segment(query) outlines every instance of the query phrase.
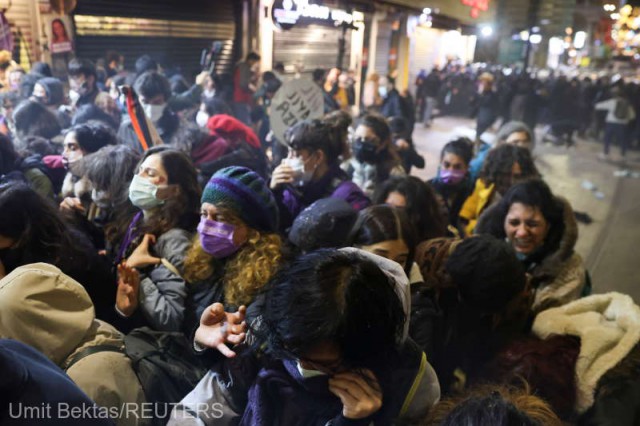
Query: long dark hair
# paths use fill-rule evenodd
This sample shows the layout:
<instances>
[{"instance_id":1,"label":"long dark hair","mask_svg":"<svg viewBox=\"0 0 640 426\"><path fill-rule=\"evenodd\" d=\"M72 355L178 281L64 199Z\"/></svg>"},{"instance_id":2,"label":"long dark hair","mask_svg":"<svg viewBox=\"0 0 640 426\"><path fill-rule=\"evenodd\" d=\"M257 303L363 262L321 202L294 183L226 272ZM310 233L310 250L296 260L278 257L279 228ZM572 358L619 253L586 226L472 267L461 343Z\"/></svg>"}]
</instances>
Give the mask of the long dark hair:
<instances>
[{"instance_id":1,"label":"long dark hair","mask_svg":"<svg viewBox=\"0 0 640 426\"><path fill-rule=\"evenodd\" d=\"M384 204L389 194L393 192L397 192L403 195L406 200L406 205L405 210L409 218L413 224L417 233L418 242L426 240L446 236L446 224L434 191L431 187L417 177L411 176L405 177L394 177L389 179L377 188L373 198L375 204Z\"/></svg>"},{"instance_id":2,"label":"long dark hair","mask_svg":"<svg viewBox=\"0 0 640 426\"><path fill-rule=\"evenodd\" d=\"M0 186L0 235L13 239L15 243L11 250L12 264L4 266L12 269L25 264L41 262L52 264L58 267L66 273L89 262L84 262L91 247L79 233L63 221L56 207L51 201L44 198L25 184L8 184Z\"/></svg>"},{"instance_id":3,"label":"long dark hair","mask_svg":"<svg viewBox=\"0 0 640 426\"><path fill-rule=\"evenodd\" d=\"M141 229L141 233L150 233L158 236L174 228L179 228L189 231L193 231L198 222L201 190L197 178L197 172L192 162L188 156L175 148L164 146L158 146L150 149L145 153L138 164L136 171L148 157L155 154L159 155L163 166L167 174L169 185L177 185L180 189L177 195L167 200L159 211L149 219Z\"/></svg>"},{"instance_id":4,"label":"long dark hair","mask_svg":"<svg viewBox=\"0 0 640 426\"><path fill-rule=\"evenodd\" d=\"M490 150L488 154L482 170L479 177L484 180L487 184L495 184L498 192L503 194L515 183L512 178L512 168L515 163L519 164L522 173L520 179L529 179L541 177L535 165L530 151L524 148L508 144L504 144Z\"/></svg>"},{"instance_id":5,"label":"long dark hair","mask_svg":"<svg viewBox=\"0 0 640 426\"><path fill-rule=\"evenodd\" d=\"M340 348L343 365L348 368L359 368L384 369L390 358L396 354L398 345L401 340L405 318L401 302L395 291L395 283L374 263L356 254L324 249L300 257L278 273L267 286L266 298L262 314L263 325L259 340L270 354L277 358L292 359L301 358L320 342L333 342Z\"/></svg>"},{"instance_id":6,"label":"long dark hair","mask_svg":"<svg viewBox=\"0 0 640 426\"><path fill-rule=\"evenodd\" d=\"M350 237L351 244L355 246L363 246L375 244L385 241L392 240L403 240L409 249L405 270L408 276L414 260L416 247L418 243L413 225L403 210L389 205L373 205L361 211L353 227Z\"/></svg>"}]
</instances>

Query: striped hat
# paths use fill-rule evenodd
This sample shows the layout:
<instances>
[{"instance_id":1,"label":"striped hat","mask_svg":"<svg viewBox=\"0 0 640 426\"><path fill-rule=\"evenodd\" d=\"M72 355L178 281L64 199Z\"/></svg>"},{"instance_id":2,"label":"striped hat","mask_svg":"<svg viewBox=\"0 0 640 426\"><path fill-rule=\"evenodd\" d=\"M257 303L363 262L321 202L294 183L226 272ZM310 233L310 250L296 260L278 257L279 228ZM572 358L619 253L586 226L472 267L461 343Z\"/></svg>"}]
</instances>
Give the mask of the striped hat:
<instances>
[{"instance_id":1,"label":"striped hat","mask_svg":"<svg viewBox=\"0 0 640 426\"><path fill-rule=\"evenodd\" d=\"M232 210L239 216L246 225L254 229L265 232L276 232L278 228L279 212L274 196L261 176L249 169L244 167L231 166L221 169L214 174L204 188L201 200L202 203L209 203L219 206L223 206Z\"/></svg>"}]
</instances>

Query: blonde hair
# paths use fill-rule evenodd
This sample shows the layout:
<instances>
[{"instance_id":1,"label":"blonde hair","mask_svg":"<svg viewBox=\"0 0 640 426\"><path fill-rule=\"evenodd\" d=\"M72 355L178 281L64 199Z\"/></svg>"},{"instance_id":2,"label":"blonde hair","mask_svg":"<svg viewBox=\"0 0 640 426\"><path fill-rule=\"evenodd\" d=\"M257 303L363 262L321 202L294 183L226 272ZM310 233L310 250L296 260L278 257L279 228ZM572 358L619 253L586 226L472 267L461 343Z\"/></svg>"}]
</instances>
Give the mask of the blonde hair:
<instances>
[{"instance_id":1,"label":"blonde hair","mask_svg":"<svg viewBox=\"0 0 640 426\"><path fill-rule=\"evenodd\" d=\"M483 399L497 393L503 400L512 405L517 410L525 415L530 419L541 425L550 426L563 426L563 423L554 412L548 403L538 397L531 394L528 384L523 380L522 387L507 386L494 384L487 384L478 386L466 393L448 398L441 401L431 409L424 424L428 426L434 426L442 424L453 411L461 404L472 399Z\"/></svg>"},{"instance_id":2,"label":"blonde hair","mask_svg":"<svg viewBox=\"0 0 640 426\"><path fill-rule=\"evenodd\" d=\"M225 304L238 306L250 304L258 292L269 280L275 273L279 267L281 259L281 238L276 234L261 233L248 227L248 240L243 246L225 265L223 279ZM189 283L193 283L211 278L216 272L212 256L205 252L200 243L199 236L196 235L185 259L184 268L184 278Z\"/></svg>"}]
</instances>

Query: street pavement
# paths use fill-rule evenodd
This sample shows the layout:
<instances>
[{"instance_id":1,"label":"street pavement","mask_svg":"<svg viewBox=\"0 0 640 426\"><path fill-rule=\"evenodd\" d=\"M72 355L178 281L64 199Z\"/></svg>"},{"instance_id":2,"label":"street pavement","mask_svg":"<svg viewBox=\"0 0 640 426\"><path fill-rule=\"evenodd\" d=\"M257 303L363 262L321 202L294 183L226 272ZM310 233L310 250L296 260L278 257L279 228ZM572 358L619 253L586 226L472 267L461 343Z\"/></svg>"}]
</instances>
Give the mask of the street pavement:
<instances>
[{"instance_id":1,"label":"street pavement","mask_svg":"<svg viewBox=\"0 0 640 426\"><path fill-rule=\"evenodd\" d=\"M617 291L631 295L635 300L640 302L640 151L628 151L625 164L621 162L618 148L612 148L612 160L606 161L599 160L596 155L602 151L602 144L578 138L575 147L567 148L538 142L534 151L537 167L555 194L568 198L575 211L588 214L593 221L589 224L579 223L579 235L576 250L583 258L592 278L594 291L599 293ZM449 141L456 137L463 136L474 137L474 120L456 117L438 117L428 129L417 123L413 136L417 151L426 158L426 167L421 170L413 169L412 174L423 179L430 179L436 175L441 148ZM539 127L536 131L538 141L542 139L543 128ZM493 129L483 136L488 140L492 138ZM617 176L626 170L628 176Z\"/></svg>"}]
</instances>

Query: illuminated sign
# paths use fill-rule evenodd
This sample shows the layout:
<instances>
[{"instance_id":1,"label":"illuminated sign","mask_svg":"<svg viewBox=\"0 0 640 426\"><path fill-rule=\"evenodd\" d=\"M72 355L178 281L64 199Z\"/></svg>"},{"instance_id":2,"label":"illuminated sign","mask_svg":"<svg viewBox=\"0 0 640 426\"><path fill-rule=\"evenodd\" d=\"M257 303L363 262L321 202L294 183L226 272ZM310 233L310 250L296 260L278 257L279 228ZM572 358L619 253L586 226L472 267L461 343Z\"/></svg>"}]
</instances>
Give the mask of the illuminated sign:
<instances>
[{"instance_id":1,"label":"illuminated sign","mask_svg":"<svg viewBox=\"0 0 640 426\"><path fill-rule=\"evenodd\" d=\"M353 20L353 16L349 13L340 9L333 9L326 6L315 4L310 4L308 0L274 0L272 7L272 17L273 21L278 28L285 30L289 29L295 25L300 18L304 18L329 22L332 22L337 25L344 23L352 24Z\"/></svg>"},{"instance_id":2,"label":"illuminated sign","mask_svg":"<svg viewBox=\"0 0 640 426\"><path fill-rule=\"evenodd\" d=\"M488 9L490 0L461 0L462 4L471 7L470 16L475 19L478 18L480 12L486 12Z\"/></svg>"}]
</instances>

